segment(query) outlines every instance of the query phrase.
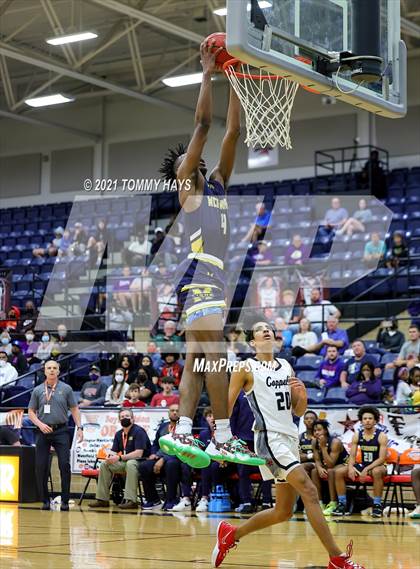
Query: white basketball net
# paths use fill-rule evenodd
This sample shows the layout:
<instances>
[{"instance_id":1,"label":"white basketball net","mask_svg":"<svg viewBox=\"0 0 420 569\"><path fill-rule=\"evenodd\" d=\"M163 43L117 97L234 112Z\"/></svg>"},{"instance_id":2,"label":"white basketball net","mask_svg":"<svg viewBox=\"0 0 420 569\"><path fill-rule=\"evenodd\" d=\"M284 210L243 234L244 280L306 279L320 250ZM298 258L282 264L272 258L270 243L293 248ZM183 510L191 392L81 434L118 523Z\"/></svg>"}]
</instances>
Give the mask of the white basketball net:
<instances>
[{"instance_id":1,"label":"white basketball net","mask_svg":"<svg viewBox=\"0 0 420 569\"><path fill-rule=\"evenodd\" d=\"M296 93L299 87L299 83L272 74L266 70L254 68L244 63L235 63L235 67L229 64L225 69L226 74L241 103L245 112L247 135L245 142L248 146L261 148L272 147L278 144L288 150L292 148L290 136L290 118Z\"/></svg>"}]
</instances>

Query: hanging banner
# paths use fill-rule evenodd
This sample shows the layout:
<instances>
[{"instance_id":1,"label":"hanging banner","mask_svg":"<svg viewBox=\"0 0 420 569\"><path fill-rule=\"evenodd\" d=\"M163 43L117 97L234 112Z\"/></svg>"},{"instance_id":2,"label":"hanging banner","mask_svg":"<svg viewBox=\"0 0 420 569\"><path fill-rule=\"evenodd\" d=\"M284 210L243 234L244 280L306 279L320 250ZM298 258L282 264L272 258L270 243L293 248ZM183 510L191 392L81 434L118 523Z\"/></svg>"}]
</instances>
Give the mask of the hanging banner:
<instances>
[{"instance_id":1,"label":"hanging banner","mask_svg":"<svg viewBox=\"0 0 420 569\"><path fill-rule=\"evenodd\" d=\"M381 429L387 434L389 441L388 446L395 449L400 453L411 447L416 447L420 446L420 413L406 414L400 413L399 410L378 409L381 415L379 424ZM353 435L361 428L361 424L357 417L358 408L332 409L314 409L320 419L328 421L330 425L329 429L331 434L334 434L341 439L347 450L349 450ZM299 433L305 432L305 427L303 421L303 417L301 417L299 427Z\"/></svg>"},{"instance_id":2,"label":"hanging banner","mask_svg":"<svg viewBox=\"0 0 420 569\"><path fill-rule=\"evenodd\" d=\"M80 473L83 468L92 468L95 462L99 449L111 449L115 434L121 427L118 417L118 409L80 409L84 438L82 442L78 443L76 439L76 430L73 439L71 451L71 469L73 473ZM148 435L151 442L153 443L159 425L163 422L168 420L168 410L163 408L142 408L138 409L133 409L135 424L144 428Z\"/></svg>"}]
</instances>

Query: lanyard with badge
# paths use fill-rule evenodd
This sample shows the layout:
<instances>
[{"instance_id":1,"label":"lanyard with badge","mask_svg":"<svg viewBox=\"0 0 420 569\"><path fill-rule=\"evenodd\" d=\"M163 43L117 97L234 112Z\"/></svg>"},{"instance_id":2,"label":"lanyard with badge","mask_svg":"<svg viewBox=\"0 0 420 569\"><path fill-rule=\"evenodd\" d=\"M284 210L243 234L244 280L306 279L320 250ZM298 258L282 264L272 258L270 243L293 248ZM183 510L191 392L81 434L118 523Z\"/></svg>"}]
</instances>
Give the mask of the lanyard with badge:
<instances>
[{"instance_id":1,"label":"lanyard with badge","mask_svg":"<svg viewBox=\"0 0 420 569\"><path fill-rule=\"evenodd\" d=\"M128 438L128 433L123 432L122 435L122 437L123 453L121 454L125 455L126 453L126 449Z\"/></svg>"},{"instance_id":2,"label":"lanyard with badge","mask_svg":"<svg viewBox=\"0 0 420 569\"><path fill-rule=\"evenodd\" d=\"M56 387L56 385L52 386L50 393L48 390L48 385L46 381L45 384L45 396L46 402L44 405L44 414L48 414L51 412L51 408L50 401L55 391Z\"/></svg>"}]
</instances>

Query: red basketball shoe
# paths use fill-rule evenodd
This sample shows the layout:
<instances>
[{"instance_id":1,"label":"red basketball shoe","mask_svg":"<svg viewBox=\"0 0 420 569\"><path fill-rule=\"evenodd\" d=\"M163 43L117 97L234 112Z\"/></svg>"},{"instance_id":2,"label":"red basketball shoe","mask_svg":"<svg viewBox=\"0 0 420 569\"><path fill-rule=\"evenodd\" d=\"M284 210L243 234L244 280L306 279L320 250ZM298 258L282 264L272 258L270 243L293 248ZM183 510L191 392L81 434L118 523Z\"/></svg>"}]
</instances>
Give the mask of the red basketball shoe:
<instances>
[{"instance_id":1,"label":"red basketball shoe","mask_svg":"<svg viewBox=\"0 0 420 569\"><path fill-rule=\"evenodd\" d=\"M230 549L236 547L235 536L236 531L236 527L225 521L219 523L217 530L217 542L214 548L211 559L213 567L219 567L223 561L227 554Z\"/></svg>"},{"instance_id":2,"label":"red basketball shoe","mask_svg":"<svg viewBox=\"0 0 420 569\"><path fill-rule=\"evenodd\" d=\"M366 569L361 565L350 560L352 555L353 545L353 541L349 541L351 542L348 544L345 556L331 557L327 569Z\"/></svg>"}]
</instances>

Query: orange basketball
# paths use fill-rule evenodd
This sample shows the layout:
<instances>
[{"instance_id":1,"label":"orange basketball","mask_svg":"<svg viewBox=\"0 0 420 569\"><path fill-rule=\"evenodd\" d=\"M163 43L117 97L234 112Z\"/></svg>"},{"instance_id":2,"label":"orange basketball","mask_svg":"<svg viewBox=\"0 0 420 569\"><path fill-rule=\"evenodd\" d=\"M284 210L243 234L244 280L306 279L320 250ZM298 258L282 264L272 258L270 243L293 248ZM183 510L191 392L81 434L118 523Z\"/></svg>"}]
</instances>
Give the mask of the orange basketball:
<instances>
[{"instance_id":1,"label":"orange basketball","mask_svg":"<svg viewBox=\"0 0 420 569\"><path fill-rule=\"evenodd\" d=\"M222 32L217 32L208 36L205 41L207 45L213 43L213 51L217 50L217 49L221 47L225 48L217 55L216 62L218 68L222 69L223 64L233 58L227 51L225 45L226 47L226 34Z\"/></svg>"}]
</instances>

